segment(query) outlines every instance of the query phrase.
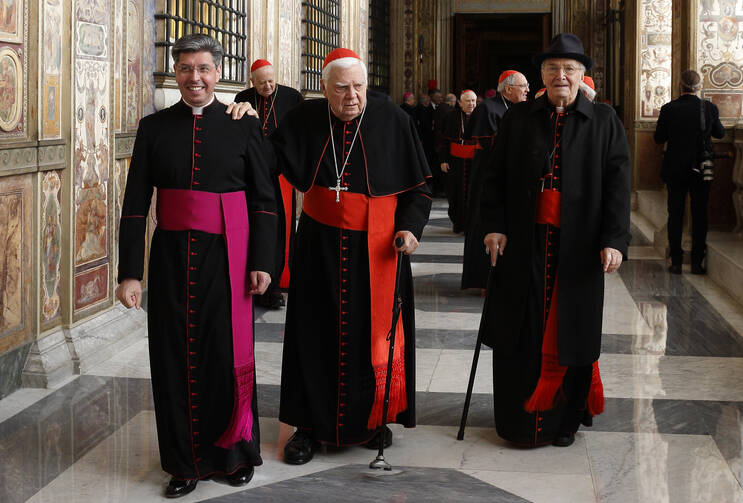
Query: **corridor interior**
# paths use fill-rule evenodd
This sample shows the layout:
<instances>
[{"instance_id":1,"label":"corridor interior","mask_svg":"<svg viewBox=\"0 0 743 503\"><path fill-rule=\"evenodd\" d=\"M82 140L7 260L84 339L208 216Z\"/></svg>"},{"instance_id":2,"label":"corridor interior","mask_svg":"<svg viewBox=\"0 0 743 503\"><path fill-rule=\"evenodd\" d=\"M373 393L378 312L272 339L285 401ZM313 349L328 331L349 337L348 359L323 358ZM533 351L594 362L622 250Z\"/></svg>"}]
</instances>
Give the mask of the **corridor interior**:
<instances>
[{"instance_id":1,"label":"corridor interior","mask_svg":"<svg viewBox=\"0 0 743 503\"><path fill-rule=\"evenodd\" d=\"M408 430L393 426L395 442L384 454L396 469L386 477L366 468L375 454L365 448L324 449L306 466L283 465L279 455L292 430L277 421L284 311L257 311L256 353L263 464L248 487L234 488L219 480L204 481L182 501L269 501L542 502L546 503L619 502L743 502L743 309L704 276L668 275L664 261L634 227L630 257L617 274L607 276L601 366L607 399L605 412L567 448L514 449L495 434L492 411L492 352L486 347L481 356L465 440L455 440L483 302L480 292L459 290L463 239L451 232L444 201L436 200L421 246L413 258L417 332L417 428ZM159 502L169 476L160 469L149 375L147 340L143 338L129 348L56 389L21 389L0 402L0 502Z\"/></svg>"}]
</instances>

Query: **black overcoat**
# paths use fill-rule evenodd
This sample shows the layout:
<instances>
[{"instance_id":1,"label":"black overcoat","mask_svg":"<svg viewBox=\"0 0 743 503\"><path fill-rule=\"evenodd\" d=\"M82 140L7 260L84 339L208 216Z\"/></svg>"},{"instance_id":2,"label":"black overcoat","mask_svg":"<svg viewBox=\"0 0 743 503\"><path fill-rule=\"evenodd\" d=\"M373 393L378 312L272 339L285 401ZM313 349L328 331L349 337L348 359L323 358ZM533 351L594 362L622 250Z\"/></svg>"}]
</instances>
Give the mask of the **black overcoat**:
<instances>
[{"instance_id":1,"label":"black overcoat","mask_svg":"<svg viewBox=\"0 0 743 503\"><path fill-rule=\"evenodd\" d=\"M561 229L558 272L559 284L558 352L560 365L587 365L597 360L600 352L604 287L604 277L599 252L606 247L618 249L626 259L630 238L630 157L624 128L613 109L608 105L591 103L580 92L572 106L574 119L566 121L562 136ZM488 172L485 178L481 208L481 225L485 233L497 232L505 234L508 240L503 256L498 259L485 313L485 341L501 359L513 353L522 330L528 293L535 224L536 204L542 175L549 169L554 143L551 113L554 109L544 96L533 102L525 102L513 105L503 118Z\"/></svg>"}]
</instances>

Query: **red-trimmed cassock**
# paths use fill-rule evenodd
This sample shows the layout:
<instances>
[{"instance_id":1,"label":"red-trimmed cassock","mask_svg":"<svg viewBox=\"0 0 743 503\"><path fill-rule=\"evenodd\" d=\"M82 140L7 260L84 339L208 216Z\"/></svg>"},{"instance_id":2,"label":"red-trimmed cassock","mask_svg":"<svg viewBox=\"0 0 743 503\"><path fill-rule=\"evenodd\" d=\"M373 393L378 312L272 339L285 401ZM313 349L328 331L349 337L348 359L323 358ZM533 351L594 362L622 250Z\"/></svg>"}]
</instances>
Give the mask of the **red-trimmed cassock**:
<instances>
[{"instance_id":1,"label":"red-trimmed cassock","mask_svg":"<svg viewBox=\"0 0 743 503\"><path fill-rule=\"evenodd\" d=\"M142 119L139 125L124 197L119 238L119 280L143 277L146 222L154 188L158 194L158 225L151 242L148 281L148 328L151 375L162 469L176 477L186 479L205 478L214 474L229 474L242 467L261 464L255 380L252 376L252 344L242 348L246 361L243 384L251 382L253 386L236 388L233 372L237 354L233 349L233 315L241 316L245 326L245 312L231 309L233 300L247 301L246 311L250 314L250 298L232 299L230 277L240 265L228 260L226 240L232 236L230 228L222 233L191 230L211 221L219 224L227 213L227 194L237 195L243 211L228 215L244 227L249 222L249 243L246 251L244 235L234 244L248 253L247 270L269 271L273 264L275 252L276 215L273 187L265 162L258 120L247 117L235 122L225 112L226 107L215 100L197 115L183 101ZM249 432L250 441L241 440L228 449L214 445L226 431L238 403L238 395L251 403L242 419ZM174 219L187 224L190 218L194 227L184 230L165 230ZM215 204L200 207L182 205L188 199L207 199ZM174 208L162 203L164 193L181 202ZM253 319L247 318L248 330Z\"/></svg>"},{"instance_id":2,"label":"red-trimmed cassock","mask_svg":"<svg viewBox=\"0 0 743 503\"><path fill-rule=\"evenodd\" d=\"M370 440L381 419L380 389L384 386L388 347L385 341L391 322L396 256L393 248L394 232L407 229L420 239L432 203L426 180L430 175L413 120L397 106L386 100L368 98L364 116L344 123L330 115L327 99L307 101L289 112L272 138L283 175L299 190L305 193L297 235L286 317L279 420L310 431L314 439L337 446L358 444ZM415 426L415 351L412 276L408 258L404 256L400 281L402 316L398 328L392 380L389 420L410 427ZM337 185L333 146L338 170L351 149L338 191L328 189Z\"/></svg>"},{"instance_id":3,"label":"red-trimmed cassock","mask_svg":"<svg viewBox=\"0 0 743 503\"><path fill-rule=\"evenodd\" d=\"M293 249L293 244L295 233L295 218L296 210L294 192L291 186L284 177L275 172L273 153L268 144L267 160L272 164L271 169L273 174L279 217L277 256L275 269L271 271L273 281L269 289L288 288L290 276L289 269L289 262ZM249 102L258 113L264 137L268 137L272 135L287 112L303 101L303 96L293 88L276 84L274 92L267 98L261 96L254 86L237 94L235 98L235 102Z\"/></svg>"},{"instance_id":4,"label":"red-trimmed cassock","mask_svg":"<svg viewBox=\"0 0 743 503\"><path fill-rule=\"evenodd\" d=\"M449 206L448 213L455 232L461 232L465 230L468 201L468 185L470 172L475 152L475 144L470 140L466 140L464 134L471 116L466 114L459 109L455 109L446 116L442 133L443 140L439 147L439 159L441 163L445 162L449 164L449 170L445 175L445 191Z\"/></svg>"},{"instance_id":5,"label":"red-trimmed cassock","mask_svg":"<svg viewBox=\"0 0 743 503\"><path fill-rule=\"evenodd\" d=\"M575 102L565 110L557 110L544 96L533 102L515 103L502 120L482 193L481 222L484 233L498 232L507 235L507 244L494 269L482 326L484 343L494 348L494 405L496 429L501 437L521 445L537 446L576 432L580 424L591 425L592 416L603 411L603 393L598 368L601 342L604 284L601 250L608 247L626 254L629 246L630 185L630 159L624 128L611 106L591 103L579 92Z\"/></svg>"}]
</instances>

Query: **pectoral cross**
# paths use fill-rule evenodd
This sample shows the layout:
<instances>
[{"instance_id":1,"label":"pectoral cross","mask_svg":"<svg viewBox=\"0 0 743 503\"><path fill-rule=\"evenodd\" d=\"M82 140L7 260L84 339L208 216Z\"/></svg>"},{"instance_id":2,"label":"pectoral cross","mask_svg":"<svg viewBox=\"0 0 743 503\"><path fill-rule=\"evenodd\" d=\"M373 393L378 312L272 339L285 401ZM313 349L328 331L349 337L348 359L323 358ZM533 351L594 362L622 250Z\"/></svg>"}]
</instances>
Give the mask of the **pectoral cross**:
<instances>
[{"instance_id":1,"label":"pectoral cross","mask_svg":"<svg viewBox=\"0 0 743 503\"><path fill-rule=\"evenodd\" d=\"M340 179L337 179L337 183L335 187L327 187L328 190L334 191L336 192L335 201L337 203L339 203L340 199L339 195L341 191L348 191L348 187L341 187L340 183Z\"/></svg>"}]
</instances>

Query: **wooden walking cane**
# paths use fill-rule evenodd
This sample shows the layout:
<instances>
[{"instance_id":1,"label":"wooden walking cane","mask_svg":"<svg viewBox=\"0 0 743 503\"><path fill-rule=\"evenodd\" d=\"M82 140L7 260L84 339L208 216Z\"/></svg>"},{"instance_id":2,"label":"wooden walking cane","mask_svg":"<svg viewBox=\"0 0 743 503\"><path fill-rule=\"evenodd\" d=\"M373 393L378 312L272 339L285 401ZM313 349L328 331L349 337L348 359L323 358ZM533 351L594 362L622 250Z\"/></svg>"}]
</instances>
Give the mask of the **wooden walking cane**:
<instances>
[{"instance_id":1,"label":"wooden walking cane","mask_svg":"<svg viewBox=\"0 0 743 503\"><path fill-rule=\"evenodd\" d=\"M377 438L378 438L380 443L377 457L369 465L369 469L383 469L388 471L392 470L392 466L385 461L383 453L384 451L385 430L387 418L394 351L394 347L396 335L396 328L401 309L402 301L399 292L399 284L403 255L403 251L398 251L397 257L396 276L394 289L393 312L391 327L387 337L389 344L387 371L385 382L384 398L381 424ZM404 240L400 237L395 238L395 245L398 249L403 246Z\"/></svg>"},{"instance_id":2,"label":"wooden walking cane","mask_svg":"<svg viewBox=\"0 0 743 503\"><path fill-rule=\"evenodd\" d=\"M484 299L483 310L481 317L471 369L466 397L459 429L457 436L457 440L463 441L466 424L476 373L482 342L484 335L484 322L486 311L488 307L488 299L490 292L492 280L492 275L493 267L491 266L488 272L488 278L486 286L486 294Z\"/></svg>"}]
</instances>

